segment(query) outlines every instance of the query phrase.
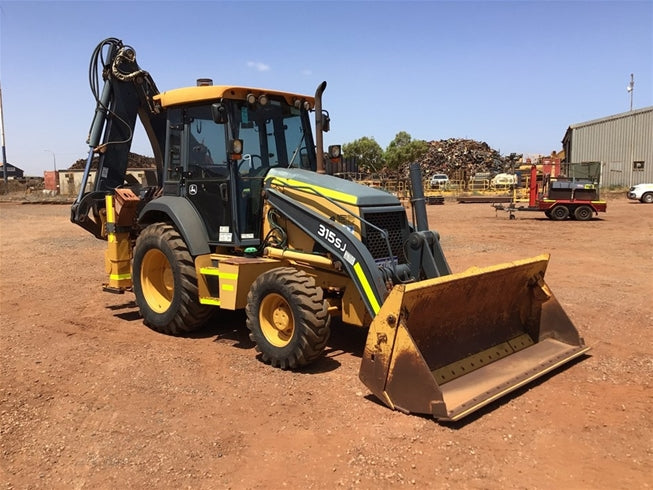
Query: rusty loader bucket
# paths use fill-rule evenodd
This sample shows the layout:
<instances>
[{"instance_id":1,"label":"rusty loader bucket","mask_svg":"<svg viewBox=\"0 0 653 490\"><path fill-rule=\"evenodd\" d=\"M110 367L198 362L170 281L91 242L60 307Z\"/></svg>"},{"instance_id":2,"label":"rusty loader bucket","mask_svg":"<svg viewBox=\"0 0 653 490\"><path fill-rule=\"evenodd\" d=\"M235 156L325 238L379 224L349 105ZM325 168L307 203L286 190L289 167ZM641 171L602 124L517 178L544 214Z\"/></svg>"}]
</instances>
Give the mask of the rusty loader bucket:
<instances>
[{"instance_id":1,"label":"rusty loader bucket","mask_svg":"<svg viewBox=\"0 0 653 490\"><path fill-rule=\"evenodd\" d=\"M543 280L549 258L547 254L533 258L484 268L473 268L460 273L394 287L370 326L360 371L360 379L376 396L391 408L407 412L429 414L439 420L456 421L508 393L582 355L588 350L576 329Z\"/></svg>"}]
</instances>

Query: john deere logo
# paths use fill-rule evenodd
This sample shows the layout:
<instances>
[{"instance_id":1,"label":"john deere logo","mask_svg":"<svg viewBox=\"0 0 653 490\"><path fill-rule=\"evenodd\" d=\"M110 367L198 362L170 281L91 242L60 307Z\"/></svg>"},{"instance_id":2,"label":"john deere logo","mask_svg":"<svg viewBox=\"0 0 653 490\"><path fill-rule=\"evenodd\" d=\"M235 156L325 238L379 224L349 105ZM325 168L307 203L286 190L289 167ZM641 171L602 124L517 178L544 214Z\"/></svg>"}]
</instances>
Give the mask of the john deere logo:
<instances>
[{"instance_id":1,"label":"john deere logo","mask_svg":"<svg viewBox=\"0 0 653 490\"><path fill-rule=\"evenodd\" d=\"M196 195L198 190L196 184L190 184L188 189L189 195Z\"/></svg>"}]
</instances>

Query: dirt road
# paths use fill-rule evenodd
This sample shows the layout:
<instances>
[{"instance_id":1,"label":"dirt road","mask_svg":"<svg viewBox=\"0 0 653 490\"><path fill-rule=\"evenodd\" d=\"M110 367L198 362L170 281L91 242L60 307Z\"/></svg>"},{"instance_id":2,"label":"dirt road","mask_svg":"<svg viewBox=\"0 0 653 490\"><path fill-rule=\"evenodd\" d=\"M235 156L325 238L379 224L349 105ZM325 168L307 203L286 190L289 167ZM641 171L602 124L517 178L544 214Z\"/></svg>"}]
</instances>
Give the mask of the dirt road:
<instances>
[{"instance_id":1,"label":"dirt road","mask_svg":"<svg viewBox=\"0 0 653 490\"><path fill-rule=\"evenodd\" d=\"M257 360L241 314L219 313L205 329L187 338L168 337L149 330L142 323L131 296L102 293L104 244L69 222L69 206L0 203L0 480L2 488L344 488L393 488L399 485L418 488L652 488L653 460L653 206L610 199L607 214L588 222L551 222L541 214L520 213L514 221L485 204L448 204L428 207L431 228L441 232L443 247L453 271L533 256L545 252L552 253L546 281L593 350L584 359L454 425L442 425L429 418L393 412L372 398L357 377L366 332L343 326L335 328L324 359L307 371L296 373L276 370Z\"/></svg>"}]
</instances>

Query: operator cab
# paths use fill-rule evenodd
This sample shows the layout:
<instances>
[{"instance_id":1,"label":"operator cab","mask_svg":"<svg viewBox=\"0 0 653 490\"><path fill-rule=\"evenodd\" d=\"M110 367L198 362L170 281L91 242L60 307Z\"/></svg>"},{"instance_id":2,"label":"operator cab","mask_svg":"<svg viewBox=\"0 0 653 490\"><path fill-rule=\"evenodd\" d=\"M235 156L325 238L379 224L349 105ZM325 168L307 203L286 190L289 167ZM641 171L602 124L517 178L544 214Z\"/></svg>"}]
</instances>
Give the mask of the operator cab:
<instances>
[{"instance_id":1,"label":"operator cab","mask_svg":"<svg viewBox=\"0 0 653 490\"><path fill-rule=\"evenodd\" d=\"M259 245L261 241L263 204L261 196L265 176L270 168L298 168L316 171L317 162L309 117L310 103L290 105L284 96L251 93L243 100L223 97L187 105L177 105L166 109L168 118L164 170L163 194L186 197L197 210L206 226L210 245L247 247Z\"/></svg>"}]
</instances>

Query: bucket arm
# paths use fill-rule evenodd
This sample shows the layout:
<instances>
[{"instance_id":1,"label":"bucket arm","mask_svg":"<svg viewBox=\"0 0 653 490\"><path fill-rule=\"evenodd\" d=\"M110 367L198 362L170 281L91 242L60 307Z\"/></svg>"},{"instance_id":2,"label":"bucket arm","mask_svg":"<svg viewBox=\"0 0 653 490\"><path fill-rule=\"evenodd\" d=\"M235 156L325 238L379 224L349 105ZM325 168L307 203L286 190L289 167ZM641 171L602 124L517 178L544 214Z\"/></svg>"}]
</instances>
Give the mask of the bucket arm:
<instances>
[{"instance_id":1,"label":"bucket arm","mask_svg":"<svg viewBox=\"0 0 653 490\"><path fill-rule=\"evenodd\" d=\"M118 39L110 38L101 42L96 48L91 59L89 73L90 85L97 103L88 138L89 152L79 193L71 208L71 221L81 226L99 238L103 238L101 221L99 217L100 210L104 205L104 197L106 193L124 184L128 165L128 159L137 117L141 120L150 141L157 165L158 181L162 176L162 151L165 141L165 114L159 111L153 102L153 97L159 92L149 73L138 66L133 48L126 46ZM87 193L86 189L93 161L97 159L97 170L93 191ZM98 84L100 72L104 83L101 93Z\"/></svg>"}]
</instances>

